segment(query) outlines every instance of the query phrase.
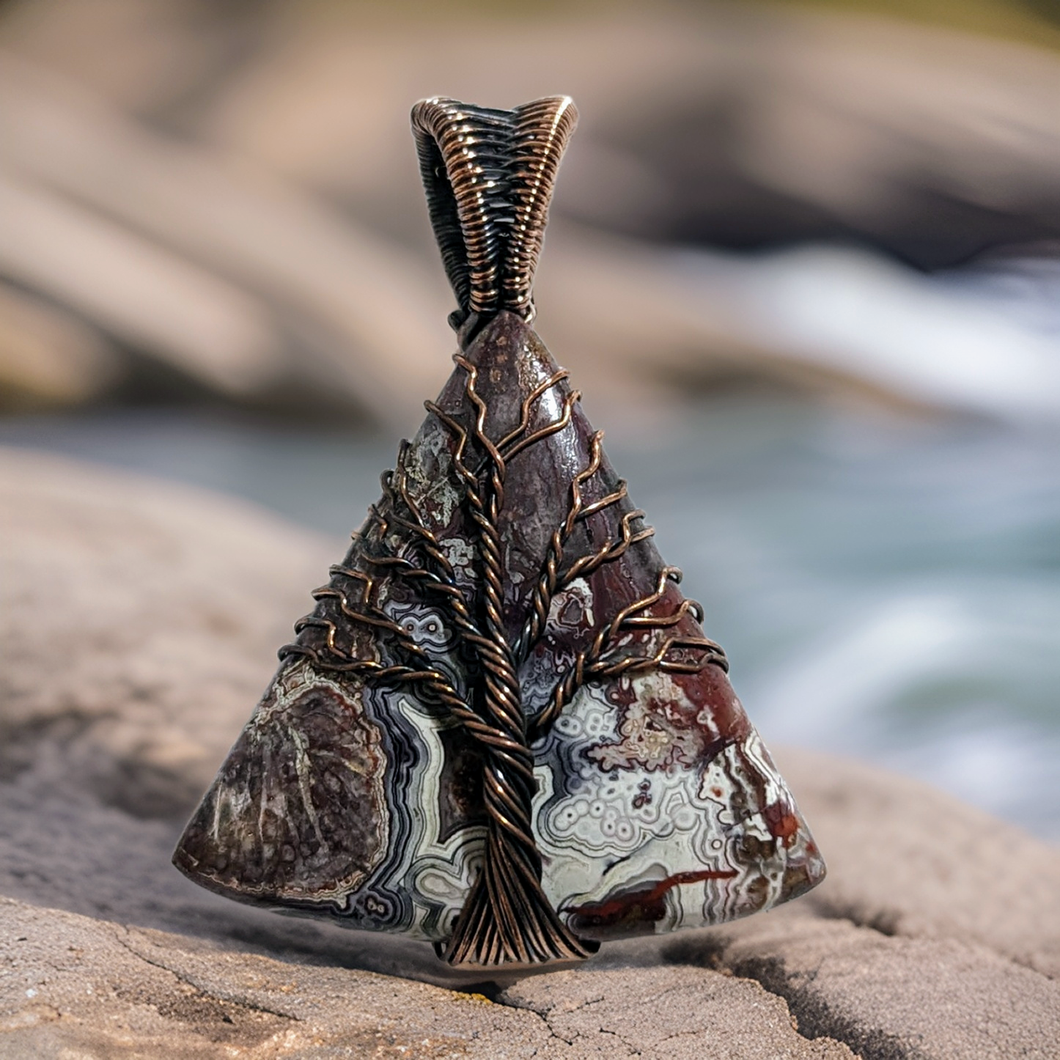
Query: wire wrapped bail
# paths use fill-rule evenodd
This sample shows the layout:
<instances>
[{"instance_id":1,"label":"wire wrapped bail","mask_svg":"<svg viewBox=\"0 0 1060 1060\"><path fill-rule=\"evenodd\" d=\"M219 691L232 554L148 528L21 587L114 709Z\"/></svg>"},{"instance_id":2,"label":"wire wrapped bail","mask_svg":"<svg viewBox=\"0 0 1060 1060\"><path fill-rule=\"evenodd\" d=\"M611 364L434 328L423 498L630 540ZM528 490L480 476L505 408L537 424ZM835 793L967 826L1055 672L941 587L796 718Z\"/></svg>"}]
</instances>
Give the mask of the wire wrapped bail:
<instances>
[{"instance_id":1,"label":"wire wrapped bail","mask_svg":"<svg viewBox=\"0 0 1060 1060\"><path fill-rule=\"evenodd\" d=\"M560 161L577 121L577 111L570 97L558 96L533 101L509 111L489 109L445 98L433 98L416 103L411 116L431 223L460 309L449 318L458 331L468 318L509 310L530 321L533 317L532 284L543 240L549 206Z\"/></svg>"}]
</instances>

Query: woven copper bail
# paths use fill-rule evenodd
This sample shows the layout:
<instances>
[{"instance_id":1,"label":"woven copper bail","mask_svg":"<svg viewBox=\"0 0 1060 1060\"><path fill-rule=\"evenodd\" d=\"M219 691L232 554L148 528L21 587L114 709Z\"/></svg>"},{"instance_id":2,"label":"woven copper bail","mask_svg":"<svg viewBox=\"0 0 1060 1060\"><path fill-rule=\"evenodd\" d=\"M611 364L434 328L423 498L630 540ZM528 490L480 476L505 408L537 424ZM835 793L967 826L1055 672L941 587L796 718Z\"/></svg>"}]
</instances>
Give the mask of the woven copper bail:
<instances>
[{"instance_id":1,"label":"woven copper bail","mask_svg":"<svg viewBox=\"0 0 1060 1060\"><path fill-rule=\"evenodd\" d=\"M534 315L532 287L559 163L577 121L577 110L568 96L542 98L508 111L485 108L445 98L433 98L416 103L411 116L430 217L448 277L460 307L449 320L458 333L468 324L506 309L529 321Z\"/></svg>"}]
</instances>

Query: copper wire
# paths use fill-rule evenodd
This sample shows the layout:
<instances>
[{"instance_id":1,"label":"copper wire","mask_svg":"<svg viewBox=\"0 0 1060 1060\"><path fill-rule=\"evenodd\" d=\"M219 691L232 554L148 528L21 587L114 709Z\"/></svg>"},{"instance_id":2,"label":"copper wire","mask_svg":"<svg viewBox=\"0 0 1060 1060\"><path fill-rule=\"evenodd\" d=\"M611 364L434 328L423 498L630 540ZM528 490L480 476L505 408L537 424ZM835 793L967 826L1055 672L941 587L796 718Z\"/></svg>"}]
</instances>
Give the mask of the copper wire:
<instances>
[{"instance_id":1,"label":"copper wire","mask_svg":"<svg viewBox=\"0 0 1060 1060\"><path fill-rule=\"evenodd\" d=\"M569 96L544 98L507 111L494 110L439 97L418 102L412 110L412 124L432 224L446 271L460 308L453 322L458 326L470 315L509 310L530 321L533 317L532 285L543 241L548 211L559 163L577 121L577 112Z\"/></svg>"}]
</instances>

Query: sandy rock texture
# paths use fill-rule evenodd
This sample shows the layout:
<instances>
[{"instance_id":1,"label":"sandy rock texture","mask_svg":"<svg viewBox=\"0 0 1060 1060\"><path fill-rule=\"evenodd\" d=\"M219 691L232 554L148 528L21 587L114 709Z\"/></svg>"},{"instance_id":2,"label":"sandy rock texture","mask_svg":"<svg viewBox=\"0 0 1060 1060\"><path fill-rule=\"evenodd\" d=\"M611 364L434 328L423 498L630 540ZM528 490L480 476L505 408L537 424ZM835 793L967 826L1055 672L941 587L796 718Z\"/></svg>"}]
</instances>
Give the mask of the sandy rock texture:
<instances>
[{"instance_id":1,"label":"sandy rock texture","mask_svg":"<svg viewBox=\"0 0 1060 1060\"><path fill-rule=\"evenodd\" d=\"M31 452L0 452L0 883L0 1057L582 1057L605 1056L942 1060L1029 1058L1056 1060L1060 1038L1060 851L927 787L859 764L799 750L776 754L830 862L830 878L813 894L789 907L721 929L612 945L583 967L487 983L449 977L427 948L249 910L197 889L170 867L169 856L184 819L266 683L278 647L343 545L292 527L248 505L198 491Z\"/></svg>"},{"instance_id":2,"label":"sandy rock texture","mask_svg":"<svg viewBox=\"0 0 1060 1060\"><path fill-rule=\"evenodd\" d=\"M515 994L501 1005L476 992L457 992L414 981L343 968L299 965L250 954L222 951L198 940L33 907L0 899L0 956L6 973L0 983L0 1057L65 1056L68 1048L78 1056L275 1057L552 1057L637 1056L702 1057L765 1056L797 1060L842 1060L852 1055L844 1045L826 1038L810 1042L797 1033L785 1003L752 981L688 967L614 970L592 975L557 979L562 998L542 1005L535 996Z\"/></svg>"},{"instance_id":3,"label":"sandy rock texture","mask_svg":"<svg viewBox=\"0 0 1060 1060\"><path fill-rule=\"evenodd\" d=\"M260 694L261 675L275 664L275 649L289 636L293 617L310 609L308 590L318 583L336 547L235 501L80 467L42 455L12 454L3 458L0 479L0 530L6 540L1 559L3 592L0 742L0 774L9 777L52 768L64 784L90 792L98 802L150 819L182 812L212 775L229 741L216 722L221 715L235 717ZM62 757L61 769L39 756L46 746Z\"/></svg>"}]
</instances>

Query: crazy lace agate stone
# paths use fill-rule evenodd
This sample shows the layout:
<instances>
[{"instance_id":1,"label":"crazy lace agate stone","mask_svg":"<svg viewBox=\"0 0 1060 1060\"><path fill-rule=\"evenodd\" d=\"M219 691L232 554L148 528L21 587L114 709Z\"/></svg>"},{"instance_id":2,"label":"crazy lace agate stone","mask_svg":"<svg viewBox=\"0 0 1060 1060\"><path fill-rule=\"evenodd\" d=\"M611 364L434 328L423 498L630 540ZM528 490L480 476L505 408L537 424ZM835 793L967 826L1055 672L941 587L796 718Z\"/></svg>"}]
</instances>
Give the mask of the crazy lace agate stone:
<instances>
[{"instance_id":1,"label":"crazy lace agate stone","mask_svg":"<svg viewBox=\"0 0 1060 1060\"><path fill-rule=\"evenodd\" d=\"M289 655L182 839L177 864L197 881L234 897L321 911L355 926L444 943L481 868L486 828L480 750L461 724L413 686L379 684L314 663L315 658L395 660L401 656L372 623L345 614L362 607L362 587L382 569L369 556L415 556L415 546L385 497L355 540L299 640L310 651ZM592 940L724 922L802 894L823 877L823 863L789 792L717 663L687 673L653 669L585 682L534 745L533 836L542 855L544 892L575 935ZM700 627L650 539L645 536L585 577L573 577L553 594L540 638L518 667L523 711L531 719L549 706L558 682L617 613L647 596L654 599L643 614L677 622L660 628L629 626L609 650L619 658L652 659L669 639L671 660L692 655L679 638L702 639ZM594 434L562 379L536 401L528 431L539 431L570 413L567 425L527 447L509 461L498 532L507 568L503 618L510 643L518 642L530 615L533 591L547 562L552 534L568 515L572 481L590 465ZM453 460L454 434L433 414L403 455L404 486L452 568L454 582L472 599L480 590L476 550ZM534 331L512 314L496 318L468 350L493 438L514 431L523 399L558 372ZM469 697L477 680L441 595L394 574L377 585L375 606L398 626L461 694ZM581 519L565 544L564 556L594 555L645 529L628 497ZM601 453L598 470L581 485L586 509L619 491L619 480ZM443 412L472 420L464 393L469 375L461 366L437 402Z\"/></svg>"},{"instance_id":2,"label":"crazy lace agate stone","mask_svg":"<svg viewBox=\"0 0 1060 1060\"><path fill-rule=\"evenodd\" d=\"M461 300L456 368L414 440L401 446L396 469L383 476L383 494L286 649L276 676L182 836L174 863L194 881L233 898L435 943L452 965L517 967L586 957L604 940L720 923L796 898L824 878L824 863L791 796L730 686L724 652L703 634L701 609L679 591L680 572L665 564L566 379L530 325L518 293L484 312ZM518 152L561 120L569 101L553 100L502 113L433 100L425 155L434 144L451 177L455 163L445 155L446 134L476 121ZM468 260L447 263L456 291L482 289L481 276L461 277L476 247L458 210L455 221L432 199L440 244L463 232Z\"/></svg>"}]
</instances>

